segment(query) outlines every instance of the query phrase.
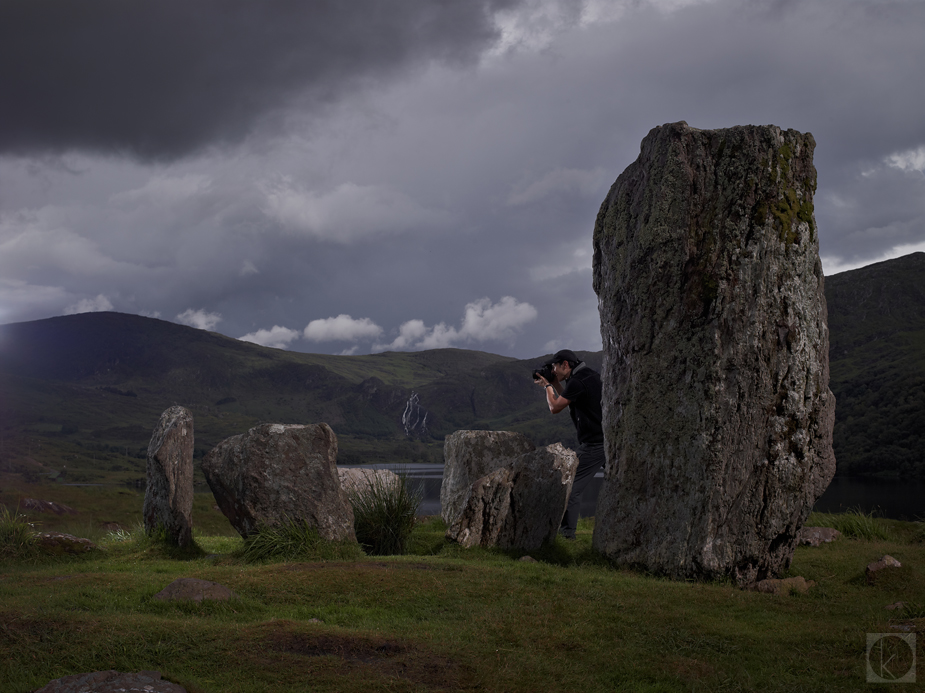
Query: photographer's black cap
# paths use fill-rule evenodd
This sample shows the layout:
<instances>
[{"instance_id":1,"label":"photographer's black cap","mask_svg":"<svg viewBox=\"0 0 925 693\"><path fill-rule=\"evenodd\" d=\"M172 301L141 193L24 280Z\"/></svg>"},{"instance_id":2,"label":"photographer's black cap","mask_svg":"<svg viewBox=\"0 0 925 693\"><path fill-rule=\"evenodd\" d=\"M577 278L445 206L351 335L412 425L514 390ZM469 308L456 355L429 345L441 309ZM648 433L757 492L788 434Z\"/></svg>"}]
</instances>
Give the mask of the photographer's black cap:
<instances>
[{"instance_id":1,"label":"photographer's black cap","mask_svg":"<svg viewBox=\"0 0 925 693\"><path fill-rule=\"evenodd\" d=\"M580 360L573 351L566 349L557 352L552 359L549 360L543 365L548 366L554 364L561 363L562 361L579 362Z\"/></svg>"}]
</instances>

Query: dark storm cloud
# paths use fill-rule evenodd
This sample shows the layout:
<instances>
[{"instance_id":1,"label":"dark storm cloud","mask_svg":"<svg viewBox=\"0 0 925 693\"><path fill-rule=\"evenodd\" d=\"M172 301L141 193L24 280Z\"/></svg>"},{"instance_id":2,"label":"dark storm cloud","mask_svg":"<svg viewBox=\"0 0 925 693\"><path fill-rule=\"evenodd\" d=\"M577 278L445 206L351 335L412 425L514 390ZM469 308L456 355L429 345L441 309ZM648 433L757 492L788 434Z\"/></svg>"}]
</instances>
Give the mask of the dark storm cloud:
<instances>
[{"instance_id":1,"label":"dark storm cloud","mask_svg":"<svg viewBox=\"0 0 925 693\"><path fill-rule=\"evenodd\" d=\"M0 81L3 103L0 125L0 154L79 149L134 155L143 159L175 159L213 144L242 141L261 118L304 100L309 106L329 102L353 87L385 78L403 68L425 61L469 63L498 36L492 13L520 0L358 0L342 1L260 0L3 0L0 4Z\"/></svg>"}]
</instances>

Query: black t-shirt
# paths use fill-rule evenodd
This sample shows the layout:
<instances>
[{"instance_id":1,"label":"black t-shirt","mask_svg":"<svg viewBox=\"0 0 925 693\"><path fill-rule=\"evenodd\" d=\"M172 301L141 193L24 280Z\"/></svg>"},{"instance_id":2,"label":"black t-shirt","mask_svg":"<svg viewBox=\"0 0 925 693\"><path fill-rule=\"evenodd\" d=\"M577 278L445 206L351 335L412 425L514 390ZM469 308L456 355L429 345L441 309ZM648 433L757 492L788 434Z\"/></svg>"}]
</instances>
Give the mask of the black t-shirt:
<instances>
[{"instance_id":1,"label":"black t-shirt","mask_svg":"<svg viewBox=\"0 0 925 693\"><path fill-rule=\"evenodd\" d=\"M604 442L602 427L602 384L599 374L587 366L582 362L572 371L570 376L565 382L561 396L569 400L569 405L570 414L576 429L579 444L598 445Z\"/></svg>"}]
</instances>

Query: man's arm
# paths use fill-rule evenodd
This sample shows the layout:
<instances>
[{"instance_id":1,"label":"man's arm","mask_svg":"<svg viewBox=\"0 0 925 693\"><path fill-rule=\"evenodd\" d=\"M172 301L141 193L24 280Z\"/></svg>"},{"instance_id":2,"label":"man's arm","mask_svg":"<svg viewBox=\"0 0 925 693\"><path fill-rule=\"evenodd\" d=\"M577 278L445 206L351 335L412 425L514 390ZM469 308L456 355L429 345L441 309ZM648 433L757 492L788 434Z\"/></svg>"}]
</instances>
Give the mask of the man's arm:
<instances>
[{"instance_id":1,"label":"man's arm","mask_svg":"<svg viewBox=\"0 0 925 693\"><path fill-rule=\"evenodd\" d=\"M552 414L557 414L567 408L571 401L561 396L561 383L557 381L550 386L547 384L545 391L547 402L549 409Z\"/></svg>"}]
</instances>

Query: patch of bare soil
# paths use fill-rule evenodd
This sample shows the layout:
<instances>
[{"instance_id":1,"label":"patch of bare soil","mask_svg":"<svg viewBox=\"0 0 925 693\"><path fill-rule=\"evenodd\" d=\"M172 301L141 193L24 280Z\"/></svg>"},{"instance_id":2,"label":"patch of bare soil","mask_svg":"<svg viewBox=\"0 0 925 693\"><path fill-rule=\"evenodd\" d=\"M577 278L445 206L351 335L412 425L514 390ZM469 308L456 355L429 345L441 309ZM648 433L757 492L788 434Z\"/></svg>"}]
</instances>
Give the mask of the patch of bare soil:
<instances>
[{"instance_id":1,"label":"patch of bare soil","mask_svg":"<svg viewBox=\"0 0 925 693\"><path fill-rule=\"evenodd\" d=\"M464 671L459 664L444 656L436 654L414 644L388 639L337 634L313 634L290 630L285 622L277 622L266 636L267 649L307 658L322 657L336 658L344 669L361 673L364 679L387 678L396 678L437 690L453 691L466 689Z\"/></svg>"}]
</instances>

